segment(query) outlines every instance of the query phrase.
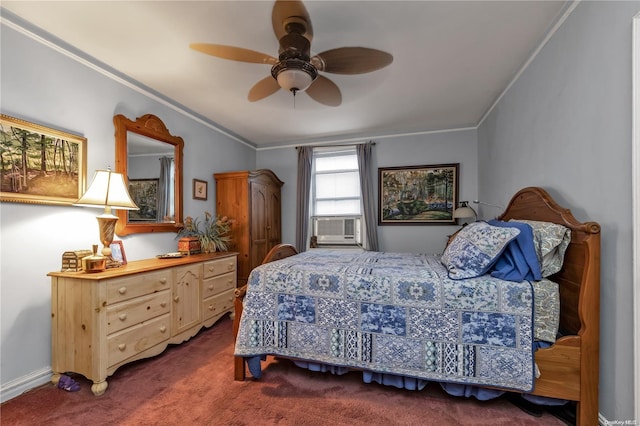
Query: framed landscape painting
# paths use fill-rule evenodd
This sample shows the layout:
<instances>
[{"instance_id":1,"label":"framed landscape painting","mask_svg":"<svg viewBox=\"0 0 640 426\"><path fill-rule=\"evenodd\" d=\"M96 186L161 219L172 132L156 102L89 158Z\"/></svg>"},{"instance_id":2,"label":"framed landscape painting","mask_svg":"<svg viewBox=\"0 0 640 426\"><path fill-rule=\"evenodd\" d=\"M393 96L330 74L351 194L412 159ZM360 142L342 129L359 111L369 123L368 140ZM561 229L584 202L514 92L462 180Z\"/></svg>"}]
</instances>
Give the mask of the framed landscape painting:
<instances>
[{"instance_id":1,"label":"framed landscape painting","mask_svg":"<svg viewBox=\"0 0 640 426\"><path fill-rule=\"evenodd\" d=\"M158 209L157 206L159 182L159 178L152 178L148 179L129 179L129 192L134 202L139 208L139 210L128 210L128 220L135 222L156 222Z\"/></svg>"},{"instance_id":2,"label":"framed landscape painting","mask_svg":"<svg viewBox=\"0 0 640 426\"><path fill-rule=\"evenodd\" d=\"M0 201L36 204L71 205L82 196L86 188L86 138L32 123L2 114L0 118L0 182L1 186Z\"/></svg>"},{"instance_id":3,"label":"framed landscape painting","mask_svg":"<svg viewBox=\"0 0 640 426\"><path fill-rule=\"evenodd\" d=\"M456 224L453 213L458 201L458 185L459 163L447 164L401 167L379 168L379 204L378 221L379 225L402 224L406 225L437 224Z\"/></svg>"}]
</instances>

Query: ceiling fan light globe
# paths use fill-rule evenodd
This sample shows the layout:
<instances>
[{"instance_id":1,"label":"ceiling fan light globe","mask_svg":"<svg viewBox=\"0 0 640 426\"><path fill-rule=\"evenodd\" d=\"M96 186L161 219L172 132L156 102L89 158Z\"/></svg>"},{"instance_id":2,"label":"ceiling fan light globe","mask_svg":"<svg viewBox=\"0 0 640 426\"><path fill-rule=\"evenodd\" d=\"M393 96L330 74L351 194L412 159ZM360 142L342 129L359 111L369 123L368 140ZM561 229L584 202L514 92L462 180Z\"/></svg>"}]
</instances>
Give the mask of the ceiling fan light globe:
<instances>
[{"instance_id":1,"label":"ceiling fan light globe","mask_svg":"<svg viewBox=\"0 0 640 426\"><path fill-rule=\"evenodd\" d=\"M277 81L279 86L283 89L294 93L306 90L316 78L318 74L316 68L308 62L298 59L286 59L280 61L272 67L271 74Z\"/></svg>"},{"instance_id":2,"label":"ceiling fan light globe","mask_svg":"<svg viewBox=\"0 0 640 426\"><path fill-rule=\"evenodd\" d=\"M277 81L280 87L286 90L295 92L302 91L306 90L311 84L313 81L313 77L303 70L291 69L280 71L277 77Z\"/></svg>"}]
</instances>

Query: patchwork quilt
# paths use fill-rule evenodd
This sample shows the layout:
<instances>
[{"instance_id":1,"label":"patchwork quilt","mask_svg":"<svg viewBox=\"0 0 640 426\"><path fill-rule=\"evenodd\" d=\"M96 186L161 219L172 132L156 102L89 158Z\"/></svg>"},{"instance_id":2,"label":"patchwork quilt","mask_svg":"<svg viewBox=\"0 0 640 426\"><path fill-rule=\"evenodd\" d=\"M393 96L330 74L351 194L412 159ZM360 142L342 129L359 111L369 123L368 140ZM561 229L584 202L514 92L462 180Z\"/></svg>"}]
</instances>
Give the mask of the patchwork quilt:
<instances>
[{"instance_id":1,"label":"patchwork quilt","mask_svg":"<svg viewBox=\"0 0 640 426\"><path fill-rule=\"evenodd\" d=\"M497 387L527 392L532 390L534 378L533 339L533 292L531 283L506 281L488 275L460 280L451 280L438 255L331 250L316 249L260 266L251 272L235 349L235 355L251 358L267 355L279 355L295 359L444 382Z\"/></svg>"}]
</instances>

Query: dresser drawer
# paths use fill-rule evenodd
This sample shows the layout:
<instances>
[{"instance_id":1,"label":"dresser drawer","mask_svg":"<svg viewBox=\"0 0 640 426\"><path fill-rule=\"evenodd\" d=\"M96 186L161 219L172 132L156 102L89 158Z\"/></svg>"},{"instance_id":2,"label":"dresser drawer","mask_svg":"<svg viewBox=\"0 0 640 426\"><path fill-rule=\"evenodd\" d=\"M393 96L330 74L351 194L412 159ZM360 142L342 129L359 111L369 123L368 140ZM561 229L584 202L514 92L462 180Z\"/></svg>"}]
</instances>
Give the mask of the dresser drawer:
<instances>
[{"instance_id":1,"label":"dresser drawer","mask_svg":"<svg viewBox=\"0 0 640 426\"><path fill-rule=\"evenodd\" d=\"M140 296L160 291L171 288L171 269L164 269L159 271L143 273L119 278L107 282L107 303L112 304L131 299Z\"/></svg>"},{"instance_id":2,"label":"dresser drawer","mask_svg":"<svg viewBox=\"0 0 640 426\"><path fill-rule=\"evenodd\" d=\"M170 312L171 302L170 304L171 296L169 289L156 293L140 297L116 304L110 305L107 309L107 335L116 332L153 318Z\"/></svg>"},{"instance_id":3,"label":"dresser drawer","mask_svg":"<svg viewBox=\"0 0 640 426\"><path fill-rule=\"evenodd\" d=\"M229 290L209 298L203 301L202 309L204 318L206 320L220 314L231 310L233 306L234 296L234 290Z\"/></svg>"},{"instance_id":4,"label":"dresser drawer","mask_svg":"<svg viewBox=\"0 0 640 426\"><path fill-rule=\"evenodd\" d=\"M233 289L236 287L236 276L235 272L231 272L226 274L203 280L202 285L203 285L202 292L202 298L205 299L226 290Z\"/></svg>"},{"instance_id":5,"label":"dresser drawer","mask_svg":"<svg viewBox=\"0 0 640 426\"><path fill-rule=\"evenodd\" d=\"M108 359L108 365L112 366L152 347L161 342L169 339L170 335L170 315L166 314L161 316L137 325L118 333L113 334L107 337Z\"/></svg>"},{"instance_id":6,"label":"dresser drawer","mask_svg":"<svg viewBox=\"0 0 640 426\"><path fill-rule=\"evenodd\" d=\"M232 257L227 257L210 261L204 263L204 277L202 277L206 279L218 275L234 271L236 271L236 256L230 256Z\"/></svg>"}]
</instances>

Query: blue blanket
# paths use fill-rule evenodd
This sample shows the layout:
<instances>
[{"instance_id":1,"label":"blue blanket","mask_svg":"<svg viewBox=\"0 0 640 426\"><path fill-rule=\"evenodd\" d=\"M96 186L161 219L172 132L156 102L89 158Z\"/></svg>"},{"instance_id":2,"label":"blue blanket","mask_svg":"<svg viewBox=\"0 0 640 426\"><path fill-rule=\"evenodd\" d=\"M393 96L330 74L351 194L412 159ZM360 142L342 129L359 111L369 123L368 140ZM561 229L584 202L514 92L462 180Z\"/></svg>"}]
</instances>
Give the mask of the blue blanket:
<instances>
[{"instance_id":1,"label":"blue blanket","mask_svg":"<svg viewBox=\"0 0 640 426\"><path fill-rule=\"evenodd\" d=\"M251 272L235 349L236 355L253 359L253 372L260 357L269 354L337 366L342 366L437 381L497 387L527 392L532 390L534 377L532 324L533 320L533 295L530 283L506 281L488 275L464 280L450 280L437 255L321 250L313 250L260 266Z\"/></svg>"},{"instance_id":2,"label":"blue blanket","mask_svg":"<svg viewBox=\"0 0 640 426\"><path fill-rule=\"evenodd\" d=\"M510 227L519 229L520 233L507 246L490 271L492 276L503 279L513 281L533 280L537 281L542 279L542 276L539 261L535 249L533 231L530 225L524 223L514 222L507 222L495 220L490 220L487 224L500 227Z\"/></svg>"}]
</instances>

